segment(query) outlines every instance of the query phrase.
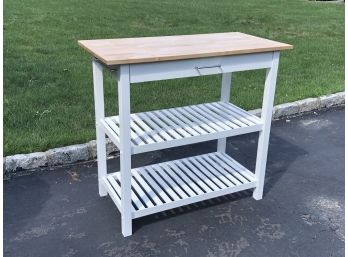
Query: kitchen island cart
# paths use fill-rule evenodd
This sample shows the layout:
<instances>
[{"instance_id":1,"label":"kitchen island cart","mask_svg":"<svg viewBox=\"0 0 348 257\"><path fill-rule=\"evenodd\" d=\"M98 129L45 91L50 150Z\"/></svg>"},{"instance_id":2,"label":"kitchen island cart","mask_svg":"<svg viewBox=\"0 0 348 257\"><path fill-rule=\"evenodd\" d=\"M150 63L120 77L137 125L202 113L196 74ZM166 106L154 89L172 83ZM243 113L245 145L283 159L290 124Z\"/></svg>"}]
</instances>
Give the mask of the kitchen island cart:
<instances>
[{"instance_id":1,"label":"kitchen island cart","mask_svg":"<svg viewBox=\"0 0 348 257\"><path fill-rule=\"evenodd\" d=\"M121 212L123 236L132 235L132 219L212 198L248 189L253 189L253 197L257 200L262 198L273 104L280 51L293 48L289 45L237 32L226 33L136 38L105 39L97 40L82 40L78 43L93 56L93 75L95 104L99 193L103 197L109 195ZM216 102L132 114L130 106L130 85L134 83L210 75L222 73L221 98ZM266 75L261 118L253 115L230 102L232 72L251 70L266 69ZM217 139L217 152L136 168L131 168L131 159L134 154L197 143ZM259 131L259 136L255 170L251 172L225 153L226 145L226 137ZM105 117L104 108L103 73L104 68L112 72L117 80L119 112L117 116ZM120 172L107 173L106 148L106 135L120 149Z\"/></svg>"}]
</instances>

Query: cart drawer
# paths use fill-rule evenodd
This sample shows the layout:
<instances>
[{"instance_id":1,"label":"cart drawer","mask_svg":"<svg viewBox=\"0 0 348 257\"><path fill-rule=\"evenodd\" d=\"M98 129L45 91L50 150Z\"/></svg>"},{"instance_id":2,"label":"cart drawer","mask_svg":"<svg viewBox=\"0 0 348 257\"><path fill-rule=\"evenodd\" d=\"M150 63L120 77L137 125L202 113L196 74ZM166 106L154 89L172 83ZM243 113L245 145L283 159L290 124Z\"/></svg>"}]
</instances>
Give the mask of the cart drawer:
<instances>
[{"instance_id":1,"label":"cart drawer","mask_svg":"<svg viewBox=\"0 0 348 257\"><path fill-rule=\"evenodd\" d=\"M218 74L232 72L247 70L267 68L271 67L273 52L262 53L242 55L203 58L174 61L166 61L153 63L133 64L130 65L130 82L133 83L170 79Z\"/></svg>"}]
</instances>

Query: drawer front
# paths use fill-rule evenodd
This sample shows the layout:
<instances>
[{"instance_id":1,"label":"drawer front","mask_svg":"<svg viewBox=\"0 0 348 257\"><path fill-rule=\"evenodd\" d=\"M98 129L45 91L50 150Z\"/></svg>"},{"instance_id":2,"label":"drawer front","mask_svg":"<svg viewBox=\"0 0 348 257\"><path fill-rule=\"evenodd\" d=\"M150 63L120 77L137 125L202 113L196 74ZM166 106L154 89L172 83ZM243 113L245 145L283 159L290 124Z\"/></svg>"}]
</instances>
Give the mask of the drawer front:
<instances>
[{"instance_id":1,"label":"drawer front","mask_svg":"<svg viewBox=\"0 0 348 257\"><path fill-rule=\"evenodd\" d=\"M269 52L265 53L261 53L241 55L228 56L204 58L162 62L138 64L130 64L130 82L133 83L162 80L179 78L201 76L248 70L267 68L271 67L273 52Z\"/></svg>"}]
</instances>

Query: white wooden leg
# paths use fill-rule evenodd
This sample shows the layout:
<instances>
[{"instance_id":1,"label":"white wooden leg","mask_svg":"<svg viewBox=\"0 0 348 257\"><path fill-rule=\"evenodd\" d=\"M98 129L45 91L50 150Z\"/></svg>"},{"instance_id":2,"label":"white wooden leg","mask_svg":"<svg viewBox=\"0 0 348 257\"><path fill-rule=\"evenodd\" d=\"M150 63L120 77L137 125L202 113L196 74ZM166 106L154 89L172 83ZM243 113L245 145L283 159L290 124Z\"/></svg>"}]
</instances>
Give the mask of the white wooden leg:
<instances>
[{"instance_id":1,"label":"white wooden leg","mask_svg":"<svg viewBox=\"0 0 348 257\"><path fill-rule=\"evenodd\" d=\"M131 198L131 150L130 127L130 82L129 65L121 65L119 74L118 83L119 112L120 124L120 159L121 181L121 203L122 225L122 232L124 236L128 236L132 235Z\"/></svg>"},{"instance_id":2,"label":"white wooden leg","mask_svg":"<svg viewBox=\"0 0 348 257\"><path fill-rule=\"evenodd\" d=\"M261 118L263 122L263 126L262 130L259 135L256 164L255 173L257 181L257 185L253 193L253 198L257 200L262 199L263 193L264 181L268 150L269 138L272 116L273 105L275 90L277 75L278 66L279 60L279 52L273 52L273 59L271 68L267 69L263 99Z\"/></svg>"},{"instance_id":3,"label":"white wooden leg","mask_svg":"<svg viewBox=\"0 0 348 257\"><path fill-rule=\"evenodd\" d=\"M94 95L95 103L96 128L97 151L98 171L98 182L99 194L101 197L107 195L107 192L103 185L102 179L107 175L106 149L106 145L105 134L100 125L100 120L105 117L104 110L104 105L103 82L103 66L96 61L94 59L92 63L93 69Z\"/></svg>"},{"instance_id":4,"label":"white wooden leg","mask_svg":"<svg viewBox=\"0 0 348 257\"><path fill-rule=\"evenodd\" d=\"M232 73L223 73L222 76L221 95L221 101L225 102L229 102L230 98L231 83ZM226 150L226 138L220 138L222 139L218 139L217 146L217 151L220 152L225 152Z\"/></svg>"}]
</instances>

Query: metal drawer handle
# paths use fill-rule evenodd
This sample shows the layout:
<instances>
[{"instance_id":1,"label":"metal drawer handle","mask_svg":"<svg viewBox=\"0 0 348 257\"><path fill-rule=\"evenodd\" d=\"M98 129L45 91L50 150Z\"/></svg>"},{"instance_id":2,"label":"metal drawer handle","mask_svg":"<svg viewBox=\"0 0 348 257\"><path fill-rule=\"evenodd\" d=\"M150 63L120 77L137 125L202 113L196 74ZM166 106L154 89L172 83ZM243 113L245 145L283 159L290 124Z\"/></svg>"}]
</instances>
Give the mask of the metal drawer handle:
<instances>
[{"instance_id":1,"label":"metal drawer handle","mask_svg":"<svg viewBox=\"0 0 348 257\"><path fill-rule=\"evenodd\" d=\"M200 71L200 69L204 69L215 68L219 68L221 72L222 73L223 73L223 69L222 69L221 65L215 65L213 66L208 66L198 67L196 66L195 68L198 73L200 76L202 75Z\"/></svg>"}]
</instances>

